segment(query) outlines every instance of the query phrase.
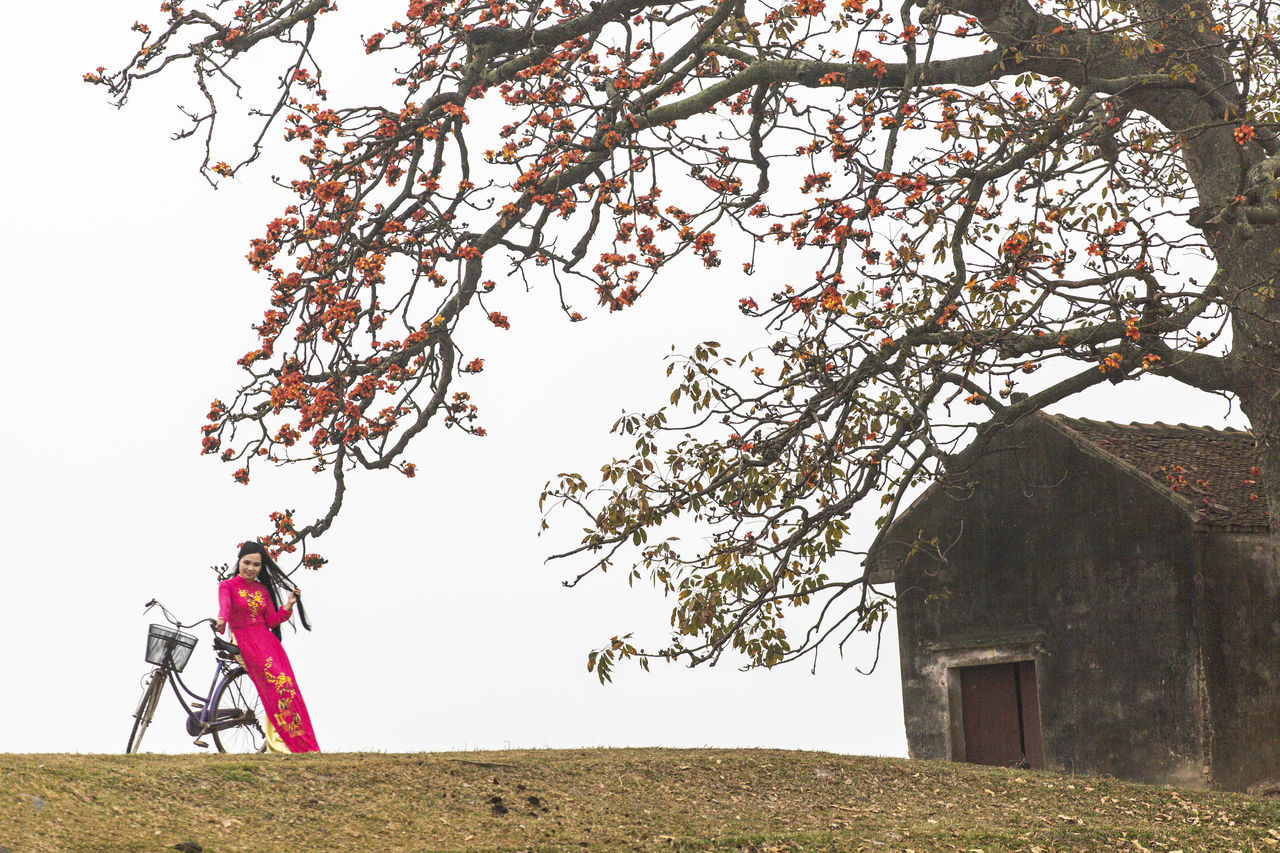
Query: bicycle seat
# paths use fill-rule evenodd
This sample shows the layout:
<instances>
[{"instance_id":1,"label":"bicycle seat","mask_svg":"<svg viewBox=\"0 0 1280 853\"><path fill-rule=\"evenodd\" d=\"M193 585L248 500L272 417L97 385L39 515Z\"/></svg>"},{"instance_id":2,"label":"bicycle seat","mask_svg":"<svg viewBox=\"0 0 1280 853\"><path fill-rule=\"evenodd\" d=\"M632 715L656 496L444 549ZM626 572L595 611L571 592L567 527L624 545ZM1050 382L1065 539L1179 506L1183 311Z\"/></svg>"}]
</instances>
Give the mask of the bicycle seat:
<instances>
[{"instance_id":1,"label":"bicycle seat","mask_svg":"<svg viewBox=\"0 0 1280 853\"><path fill-rule=\"evenodd\" d=\"M230 656L235 656L240 654L240 650L238 646L232 643L225 641L220 638L215 636L213 640L215 649L218 653Z\"/></svg>"}]
</instances>

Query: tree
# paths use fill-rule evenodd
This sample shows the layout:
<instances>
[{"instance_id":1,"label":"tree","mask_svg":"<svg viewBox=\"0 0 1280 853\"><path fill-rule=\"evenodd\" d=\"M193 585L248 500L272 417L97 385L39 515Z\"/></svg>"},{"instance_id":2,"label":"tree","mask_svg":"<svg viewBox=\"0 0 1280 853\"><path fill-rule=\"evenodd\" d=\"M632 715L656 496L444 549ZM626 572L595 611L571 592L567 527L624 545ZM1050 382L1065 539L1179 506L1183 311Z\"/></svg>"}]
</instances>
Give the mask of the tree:
<instances>
[{"instance_id":1,"label":"tree","mask_svg":"<svg viewBox=\"0 0 1280 853\"><path fill-rule=\"evenodd\" d=\"M694 428L672 428L667 409L622 417L616 429L635 439L635 455L605 464L602 485L568 473L549 484L543 502L584 510L586 575L619 561L675 597L670 645L648 653L617 636L589 658L603 680L619 658L660 656L700 664L736 648L751 665L776 665L850 632L875 628L889 604L843 556L873 544L852 541L848 517L861 502L879 500L881 533L916 485L963 468L1004 425L1092 386L1154 373L1237 400L1256 434L1264 500L1280 512L1280 354L1277 350L1280 145L1277 141L1277 4L1271 0L906 0L896 9L868 0L789 2L411 0L400 19L361 40L369 62L394 69L386 105L329 106L314 38L337 9L326 0L263 0L186 9L173 2L124 68L85 75L123 104L138 81L187 67L205 101L180 135L203 137L208 179L237 174L270 146L296 146L301 169L286 185L297 196L251 245L247 260L271 286L258 347L240 360L249 377L228 403L213 402L202 441L246 482L253 462L306 463L333 481L329 509L302 527L281 510L266 542L320 564L306 547L337 518L351 467L416 472L405 453L432 422L484 435L462 379L484 366L459 354L460 319L477 314L506 329L509 319L485 301L502 275L554 284L569 321L584 318L571 304L591 292L609 312L626 309L687 256L711 268L730 254L746 275L773 262L793 272L737 306L761 322L762 348L727 358L709 341L676 365L671 403L697 416ZM220 106L269 82L278 88L248 114L260 123L238 165L214 160ZM709 534L706 546L683 549L659 528L678 517ZM804 633L794 642L781 623L786 612L806 604Z\"/></svg>"}]
</instances>

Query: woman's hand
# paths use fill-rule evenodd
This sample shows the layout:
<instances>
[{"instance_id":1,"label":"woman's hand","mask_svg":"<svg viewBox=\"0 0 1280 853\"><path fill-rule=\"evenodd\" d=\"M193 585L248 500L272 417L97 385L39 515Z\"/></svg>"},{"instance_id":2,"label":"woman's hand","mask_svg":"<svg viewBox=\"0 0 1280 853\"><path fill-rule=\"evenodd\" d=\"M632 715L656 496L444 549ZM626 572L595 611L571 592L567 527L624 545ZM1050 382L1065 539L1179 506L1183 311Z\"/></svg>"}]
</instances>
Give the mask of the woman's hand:
<instances>
[{"instance_id":1,"label":"woman's hand","mask_svg":"<svg viewBox=\"0 0 1280 853\"><path fill-rule=\"evenodd\" d=\"M215 630L220 633L224 631L226 624L224 620L215 617L213 621Z\"/></svg>"},{"instance_id":2,"label":"woman's hand","mask_svg":"<svg viewBox=\"0 0 1280 853\"><path fill-rule=\"evenodd\" d=\"M296 586L290 593L284 609L291 609L300 597L301 590Z\"/></svg>"}]
</instances>

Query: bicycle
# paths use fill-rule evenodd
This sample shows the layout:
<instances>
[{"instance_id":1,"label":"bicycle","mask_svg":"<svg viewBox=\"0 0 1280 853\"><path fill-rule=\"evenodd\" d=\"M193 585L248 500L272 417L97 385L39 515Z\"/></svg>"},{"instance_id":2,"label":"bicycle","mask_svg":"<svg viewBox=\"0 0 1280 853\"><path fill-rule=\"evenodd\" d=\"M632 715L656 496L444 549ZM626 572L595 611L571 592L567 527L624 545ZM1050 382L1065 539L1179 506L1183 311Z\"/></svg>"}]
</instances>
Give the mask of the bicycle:
<instances>
[{"instance_id":1,"label":"bicycle","mask_svg":"<svg viewBox=\"0 0 1280 853\"><path fill-rule=\"evenodd\" d=\"M260 698L248 674L236 659L240 648L214 635L217 665L208 690L203 696L190 689L180 677L197 643L197 638L181 631L207 622L214 631L214 619L208 618L189 624L179 623L162 604L152 598L145 607L144 614L157 605L174 629L153 623L149 627L145 659L155 667L144 679L144 690L133 716L134 720L126 749L126 753L136 753L151 722L167 681L187 714L186 729L195 739L196 747L209 748L203 737L210 734L219 752L264 752L266 748L265 717Z\"/></svg>"}]
</instances>

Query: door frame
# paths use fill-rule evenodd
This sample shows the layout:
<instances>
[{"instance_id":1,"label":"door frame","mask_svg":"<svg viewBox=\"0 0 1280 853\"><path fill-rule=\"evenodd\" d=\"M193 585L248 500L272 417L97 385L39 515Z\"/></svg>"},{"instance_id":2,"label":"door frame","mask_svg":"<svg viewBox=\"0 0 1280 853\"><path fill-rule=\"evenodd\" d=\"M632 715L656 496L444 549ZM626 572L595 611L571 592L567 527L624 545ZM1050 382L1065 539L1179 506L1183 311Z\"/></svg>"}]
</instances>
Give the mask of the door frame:
<instances>
[{"instance_id":1,"label":"door frame","mask_svg":"<svg viewBox=\"0 0 1280 853\"><path fill-rule=\"evenodd\" d=\"M1040 690L1042 650L1037 642L1030 642L942 652L942 662L945 669L949 725L948 729L949 751L952 762L965 762L967 758L965 742L960 670L968 667L1029 662L1034 665L1036 676L1036 706L1042 751L1045 745L1043 721L1040 712Z\"/></svg>"}]
</instances>

